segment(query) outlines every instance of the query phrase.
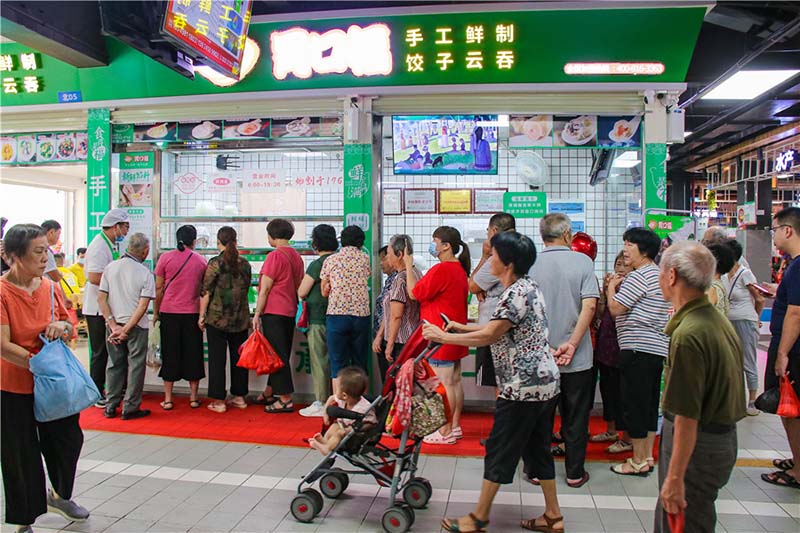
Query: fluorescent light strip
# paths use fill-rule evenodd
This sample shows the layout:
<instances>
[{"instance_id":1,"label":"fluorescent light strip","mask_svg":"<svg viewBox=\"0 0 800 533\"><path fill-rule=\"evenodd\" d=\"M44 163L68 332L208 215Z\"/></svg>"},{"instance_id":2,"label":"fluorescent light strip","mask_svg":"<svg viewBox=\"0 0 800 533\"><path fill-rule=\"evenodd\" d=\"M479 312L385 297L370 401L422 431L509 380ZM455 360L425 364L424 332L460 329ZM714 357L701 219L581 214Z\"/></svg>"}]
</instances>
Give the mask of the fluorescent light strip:
<instances>
[{"instance_id":1,"label":"fluorescent light strip","mask_svg":"<svg viewBox=\"0 0 800 533\"><path fill-rule=\"evenodd\" d=\"M799 73L800 70L750 70L738 72L728 78L718 86L702 97L703 100L746 100L753 99Z\"/></svg>"}]
</instances>

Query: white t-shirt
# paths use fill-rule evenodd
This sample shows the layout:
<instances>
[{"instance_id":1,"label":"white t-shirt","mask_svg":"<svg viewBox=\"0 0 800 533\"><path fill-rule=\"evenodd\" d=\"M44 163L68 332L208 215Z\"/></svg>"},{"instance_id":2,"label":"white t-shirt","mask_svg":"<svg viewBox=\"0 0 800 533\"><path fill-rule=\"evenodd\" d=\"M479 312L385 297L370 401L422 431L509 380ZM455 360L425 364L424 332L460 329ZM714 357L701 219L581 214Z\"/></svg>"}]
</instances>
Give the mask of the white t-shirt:
<instances>
[{"instance_id":1,"label":"white t-shirt","mask_svg":"<svg viewBox=\"0 0 800 533\"><path fill-rule=\"evenodd\" d=\"M95 316L100 314L99 308L97 303L98 291L98 286L88 281L88 277L90 273L103 273L105 268L113 261L113 252L102 232L94 237L87 249L85 256L85 261L84 265L87 279L84 289L83 315Z\"/></svg>"},{"instance_id":2,"label":"white t-shirt","mask_svg":"<svg viewBox=\"0 0 800 533\"><path fill-rule=\"evenodd\" d=\"M54 254L48 247L47 250L47 261L45 269L45 274L48 274L53 271L57 271L57 267L55 259Z\"/></svg>"},{"instance_id":3,"label":"white t-shirt","mask_svg":"<svg viewBox=\"0 0 800 533\"><path fill-rule=\"evenodd\" d=\"M112 262L105 268L98 291L108 294L108 302L116 322L121 325L127 324L139 304L141 298L155 299L155 285L154 276L146 266L131 257L125 256L120 259ZM148 329L149 325L146 312L139 321L137 325L144 329Z\"/></svg>"},{"instance_id":4,"label":"white t-shirt","mask_svg":"<svg viewBox=\"0 0 800 533\"><path fill-rule=\"evenodd\" d=\"M505 289L499 279L491 273L491 266L488 259L479 270L473 276L473 280L485 293L485 300L479 303L479 315L478 324L485 324L489 322Z\"/></svg>"},{"instance_id":5,"label":"white t-shirt","mask_svg":"<svg viewBox=\"0 0 800 533\"><path fill-rule=\"evenodd\" d=\"M759 318L756 312L754 301L747 285L758 283L755 275L747 268L740 266L739 270L730 279L728 275L722 275L721 280L730 301L730 308L728 316L730 320L745 320L757 322Z\"/></svg>"},{"instance_id":6,"label":"white t-shirt","mask_svg":"<svg viewBox=\"0 0 800 533\"><path fill-rule=\"evenodd\" d=\"M367 399L362 396L355 406L351 410L358 413L366 413L370 410L371 404ZM377 418L374 409L367 413L363 419L365 423L377 424ZM349 426L354 423L354 419L341 419L342 425ZM339 407L343 409L347 409L345 402L337 398L336 400Z\"/></svg>"}]
</instances>

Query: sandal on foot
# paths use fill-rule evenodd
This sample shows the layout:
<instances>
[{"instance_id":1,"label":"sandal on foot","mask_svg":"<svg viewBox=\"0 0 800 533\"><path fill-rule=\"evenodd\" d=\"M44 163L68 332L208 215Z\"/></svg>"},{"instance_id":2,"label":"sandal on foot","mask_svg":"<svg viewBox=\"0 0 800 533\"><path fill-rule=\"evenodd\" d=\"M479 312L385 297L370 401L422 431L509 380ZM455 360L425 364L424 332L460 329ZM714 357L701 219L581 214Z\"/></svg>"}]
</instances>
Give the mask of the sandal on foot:
<instances>
[{"instance_id":1,"label":"sandal on foot","mask_svg":"<svg viewBox=\"0 0 800 533\"><path fill-rule=\"evenodd\" d=\"M651 470L653 470L655 466L655 461L654 457L649 457L647 458L646 459L646 463L647 462Z\"/></svg>"},{"instance_id":2,"label":"sandal on foot","mask_svg":"<svg viewBox=\"0 0 800 533\"><path fill-rule=\"evenodd\" d=\"M649 464L645 461L639 464L633 462L633 458L629 458L625 463L618 464L610 467L611 471L619 475L646 477L650 475L651 471ZM626 464L630 466L632 470L631 472L625 472L624 468ZM643 469L647 468L647 470Z\"/></svg>"},{"instance_id":3,"label":"sandal on foot","mask_svg":"<svg viewBox=\"0 0 800 533\"><path fill-rule=\"evenodd\" d=\"M781 470L785 471L794 469L795 464L793 459L774 459L772 462L773 466Z\"/></svg>"},{"instance_id":4,"label":"sandal on foot","mask_svg":"<svg viewBox=\"0 0 800 533\"><path fill-rule=\"evenodd\" d=\"M559 432L555 432L553 433L551 438L551 442L556 443L563 443L564 441L563 437L560 431Z\"/></svg>"},{"instance_id":5,"label":"sandal on foot","mask_svg":"<svg viewBox=\"0 0 800 533\"><path fill-rule=\"evenodd\" d=\"M558 529L553 527L558 523L564 521L562 516L551 518L544 514L540 517L526 520L523 520L519 525L524 529L532 531L548 533L564 533L564 527ZM545 525L537 525L536 522L539 518L543 518L545 521Z\"/></svg>"},{"instance_id":6,"label":"sandal on foot","mask_svg":"<svg viewBox=\"0 0 800 533\"><path fill-rule=\"evenodd\" d=\"M241 409L246 409L248 405L246 401L247 400L237 401L232 399L225 401L226 405L234 407Z\"/></svg>"},{"instance_id":7,"label":"sandal on foot","mask_svg":"<svg viewBox=\"0 0 800 533\"><path fill-rule=\"evenodd\" d=\"M277 401L277 397L273 395L266 396L262 392L252 402L259 405L271 405Z\"/></svg>"},{"instance_id":8,"label":"sandal on foot","mask_svg":"<svg viewBox=\"0 0 800 533\"><path fill-rule=\"evenodd\" d=\"M293 401L284 402L280 399L276 399L276 401L272 403L265 406L264 412L269 413L290 413L294 411Z\"/></svg>"},{"instance_id":9,"label":"sandal on foot","mask_svg":"<svg viewBox=\"0 0 800 533\"><path fill-rule=\"evenodd\" d=\"M633 445L622 440L618 440L606 449L607 453L614 454L624 453L629 452L633 450Z\"/></svg>"},{"instance_id":10,"label":"sandal on foot","mask_svg":"<svg viewBox=\"0 0 800 533\"><path fill-rule=\"evenodd\" d=\"M160 406L163 410L168 411L172 410L174 407L174 405L172 401L161 401Z\"/></svg>"},{"instance_id":11,"label":"sandal on foot","mask_svg":"<svg viewBox=\"0 0 800 533\"><path fill-rule=\"evenodd\" d=\"M780 470L769 474L761 474L761 479L767 483L778 486L800 489L800 481L799 481L785 471Z\"/></svg>"},{"instance_id":12,"label":"sandal on foot","mask_svg":"<svg viewBox=\"0 0 800 533\"><path fill-rule=\"evenodd\" d=\"M590 442L616 442L619 438L619 434L617 433L604 432L590 437Z\"/></svg>"},{"instance_id":13,"label":"sandal on foot","mask_svg":"<svg viewBox=\"0 0 800 533\"><path fill-rule=\"evenodd\" d=\"M202 404L200 400L198 399L190 399L190 401L189 403L191 408L195 409L200 407Z\"/></svg>"},{"instance_id":14,"label":"sandal on foot","mask_svg":"<svg viewBox=\"0 0 800 533\"><path fill-rule=\"evenodd\" d=\"M469 518L474 522L475 529L465 530L461 530L458 524L458 518L450 519L450 518L442 520L441 524L441 528L448 532L459 533L484 533L489 522L488 520L479 520L473 513L469 513Z\"/></svg>"},{"instance_id":15,"label":"sandal on foot","mask_svg":"<svg viewBox=\"0 0 800 533\"><path fill-rule=\"evenodd\" d=\"M440 430L438 430L423 438L423 442L427 444L440 445L451 445L456 444L457 440L453 435L451 430L451 433L447 435L443 435Z\"/></svg>"},{"instance_id":16,"label":"sandal on foot","mask_svg":"<svg viewBox=\"0 0 800 533\"><path fill-rule=\"evenodd\" d=\"M219 413L224 413L228 410L225 404L220 402L213 402L209 404L208 403L207 408L210 410Z\"/></svg>"},{"instance_id":17,"label":"sandal on foot","mask_svg":"<svg viewBox=\"0 0 800 533\"><path fill-rule=\"evenodd\" d=\"M590 477L589 473L585 471L583 475L580 479L576 480L567 479L566 483L568 487L577 489L583 486L589 481Z\"/></svg>"},{"instance_id":18,"label":"sandal on foot","mask_svg":"<svg viewBox=\"0 0 800 533\"><path fill-rule=\"evenodd\" d=\"M560 445L556 445L556 446L551 447L551 454L555 457L564 457L566 454L565 448Z\"/></svg>"},{"instance_id":19,"label":"sandal on foot","mask_svg":"<svg viewBox=\"0 0 800 533\"><path fill-rule=\"evenodd\" d=\"M462 439L464 435L461 426L454 426L451 431L451 435L457 439Z\"/></svg>"},{"instance_id":20,"label":"sandal on foot","mask_svg":"<svg viewBox=\"0 0 800 533\"><path fill-rule=\"evenodd\" d=\"M524 479L530 483L535 486L540 486L540 480L537 478L536 477L530 478L526 476Z\"/></svg>"}]
</instances>

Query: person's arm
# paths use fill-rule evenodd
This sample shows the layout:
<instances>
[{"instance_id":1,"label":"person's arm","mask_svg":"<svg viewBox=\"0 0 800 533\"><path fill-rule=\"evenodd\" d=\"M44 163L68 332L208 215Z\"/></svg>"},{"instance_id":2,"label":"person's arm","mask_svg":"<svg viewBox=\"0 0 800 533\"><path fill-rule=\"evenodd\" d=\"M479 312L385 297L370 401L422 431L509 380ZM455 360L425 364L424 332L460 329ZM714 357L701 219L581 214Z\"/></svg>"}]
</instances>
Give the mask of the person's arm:
<instances>
[{"instance_id":1,"label":"person's arm","mask_svg":"<svg viewBox=\"0 0 800 533\"><path fill-rule=\"evenodd\" d=\"M111 331L111 334L108 339L112 342L116 343L124 339L120 337L122 328L118 324L113 316L113 313L108 302L108 293L101 290L98 294L97 300L99 309L108 326Z\"/></svg>"},{"instance_id":2,"label":"person's arm","mask_svg":"<svg viewBox=\"0 0 800 533\"><path fill-rule=\"evenodd\" d=\"M373 346L372 344L373 352L377 354L381 352L381 348L384 335L385 327L386 317L384 317L380 324L379 328L373 340Z\"/></svg>"},{"instance_id":3,"label":"person's arm","mask_svg":"<svg viewBox=\"0 0 800 533\"><path fill-rule=\"evenodd\" d=\"M718 302L718 297L717 290L712 286L707 290L706 295L708 297L709 301L712 305L716 306Z\"/></svg>"},{"instance_id":4,"label":"person's arm","mask_svg":"<svg viewBox=\"0 0 800 533\"><path fill-rule=\"evenodd\" d=\"M557 347L554 357L567 361L563 364L569 364L576 351L593 320L595 315L598 298L582 298L581 310L575 327L568 341Z\"/></svg>"},{"instance_id":5,"label":"person's arm","mask_svg":"<svg viewBox=\"0 0 800 533\"><path fill-rule=\"evenodd\" d=\"M10 326L6 324L0 325L0 356L3 360L20 367L27 369L29 368L29 359L31 352L19 345L12 342Z\"/></svg>"},{"instance_id":6,"label":"person's arm","mask_svg":"<svg viewBox=\"0 0 800 533\"><path fill-rule=\"evenodd\" d=\"M685 485L684 480L687 468L695 447L698 428L698 421L684 416L676 415L674 422L673 449L666 477L661 489L660 495L663 508L668 514L677 514L687 507L685 496Z\"/></svg>"},{"instance_id":7,"label":"person's arm","mask_svg":"<svg viewBox=\"0 0 800 533\"><path fill-rule=\"evenodd\" d=\"M99 286L102 279L102 272L98 273L93 272L89 272L88 274L87 272L86 278L88 282L94 285Z\"/></svg>"},{"instance_id":8,"label":"person's arm","mask_svg":"<svg viewBox=\"0 0 800 533\"><path fill-rule=\"evenodd\" d=\"M210 293L206 292L200 297L200 304L198 324L199 329L205 330L205 318L210 300Z\"/></svg>"},{"instance_id":9,"label":"person's arm","mask_svg":"<svg viewBox=\"0 0 800 533\"><path fill-rule=\"evenodd\" d=\"M387 347L385 353L388 361L392 363L392 354L394 349L394 345L402 323L402 319L406 305L402 302L396 301L390 301L390 317L384 317L384 324L388 323Z\"/></svg>"},{"instance_id":10,"label":"person's arm","mask_svg":"<svg viewBox=\"0 0 800 533\"><path fill-rule=\"evenodd\" d=\"M330 279L326 277L321 279L321 285L320 289L321 291L321 295L326 298L330 297L331 288Z\"/></svg>"},{"instance_id":11,"label":"person's arm","mask_svg":"<svg viewBox=\"0 0 800 533\"><path fill-rule=\"evenodd\" d=\"M615 318L631 310L630 309L616 300L615 298L622 282L622 278L617 276L616 276L609 281L606 294L607 296L607 305L611 316Z\"/></svg>"},{"instance_id":12,"label":"person's arm","mask_svg":"<svg viewBox=\"0 0 800 533\"><path fill-rule=\"evenodd\" d=\"M411 300L417 301L417 299L414 295L413 291L416 286L418 281L414 267L413 256L408 253L408 248L406 247L404 258L406 269L406 290L408 295Z\"/></svg>"},{"instance_id":13,"label":"person's arm","mask_svg":"<svg viewBox=\"0 0 800 533\"><path fill-rule=\"evenodd\" d=\"M754 307L759 319L760 324L760 318L764 308L765 303L765 299L763 294L755 288L752 284L748 284L747 288L753 300Z\"/></svg>"},{"instance_id":14,"label":"person's arm","mask_svg":"<svg viewBox=\"0 0 800 533\"><path fill-rule=\"evenodd\" d=\"M469 286L469 292L473 294L480 295L486 291L474 280L490 257L491 251L491 246L488 239L483 244L481 258L476 268L472 272L468 280Z\"/></svg>"},{"instance_id":15,"label":"person's arm","mask_svg":"<svg viewBox=\"0 0 800 533\"><path fill-rule=\"evenodd\" d=\"M122 327L120 332L116 337L121 340L125 340L130 332L140 321L147 311L150 302L150 298L144 297L140 297L137 307L126 324Z\"/></svg>"},{"instance_id":16,"label":"person's arm","mask_svg":"<svg viewBox=\"0 0 800 533\"><path fill-rule=\"evenodd\" d=\"M153 319L154 323L159 320L160 310L160 306L164 296L165 280L163 276L156 275L155 288L156 294L154 302L154 306Z\"/></svg>"},{"instance_id":17,"label":"person's arm","mask_svg":"<svg viewBox=\"0 0 800 533\"><path fill-rule=\"evenodd\" d=\"M464 346L487 346L497 341L511 329L513 325L508 319L493 319L488 323L475 330L470 331L466 333L453 333L445 332L440 328L431 324L423 324L423 337L428 340L444 344Z\"/></svg>"},{"instance_id":18,"label":"person's arm","mask_svg":"<svg viewBox=\"0 0 800 533\"><path fill-rule=\"evenodd\" d=\"M253 320L253 328L257 331L261 331L261 323L260 319L267 302L269 293L275 281L270 277L262 274L260 281L257 302Z\"/></svg>"},{"instance_id":19,"label":"person's arm","mask_svg":"<svg viewBox=\"0 0 800 533\"><path fill-rule=\"evenodd\" d=\"M783 376L787 374L789 358L789 353L800 335L800 305L789 305L784 320L775 366L775 373L779 376ZM791 376L792 379L800 379L800 376Z\"/></svg>"},{"instance_id":20,"label":"person's arm","mask_svg":"<svg viewBox=\"0 0 800 533\"><path fill-rule=\"evenodd\" d=\"M313 287L316 282L312 276L305 274L302 280L297 292L300 299L305 299L310 293Z\"/></svg>"}]
</instances>

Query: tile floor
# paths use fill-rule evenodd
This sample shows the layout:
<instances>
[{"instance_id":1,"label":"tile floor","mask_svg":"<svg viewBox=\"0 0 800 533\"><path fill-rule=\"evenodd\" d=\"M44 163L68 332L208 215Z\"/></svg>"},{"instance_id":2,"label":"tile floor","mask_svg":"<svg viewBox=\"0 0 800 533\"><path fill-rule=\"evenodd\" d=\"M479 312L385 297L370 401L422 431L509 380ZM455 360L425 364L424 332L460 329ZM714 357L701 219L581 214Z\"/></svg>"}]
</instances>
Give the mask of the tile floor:
<instances>
[{"instance_id":1,"label":"tile floor","mask_svg":"<svg viewBox=\"0 0 800 533\"><path fill-rule=\"evenodd\" d=\"M320 455L313 450L87 431L76 484L75 499L92 512L89 522L71 523L57 515L46 514L35 523L35 531L106 532L213 532L316 531L333 532L380 531L380 518L387 505L387 493L367 477L353 479L345 495L336 501L326 499L323 511L311 525L296 522L288 511L299 479L319 461ZM592 480L581 489L569 489L559 480L560 499L569 532L632 532L651 531L658 488L655 474L647 478L620 478L609 471L606 463L592 463L588 467ZM800 491L764 485L758 476L767 469L739 465L718 500L718 531L759 532L800 532ZM420 473L431 481L435 491L428 509L417 511L414 532L436 532L442 517L462 515L472 510L482 478L482 459L422 456ZM519 520L542 512L543 502L541 491L518 478L512 485L504 486L496 499L491 518L491 531L520 531ZM763 415L740 422L740 465L789 454L777 417ZM563 466L558 465L557 471L563 476ZM14 531L8 525L2 531Z\"/></svg>"}]
</instances>

